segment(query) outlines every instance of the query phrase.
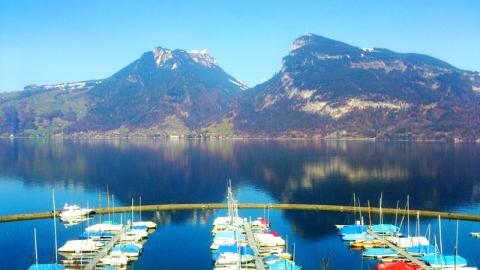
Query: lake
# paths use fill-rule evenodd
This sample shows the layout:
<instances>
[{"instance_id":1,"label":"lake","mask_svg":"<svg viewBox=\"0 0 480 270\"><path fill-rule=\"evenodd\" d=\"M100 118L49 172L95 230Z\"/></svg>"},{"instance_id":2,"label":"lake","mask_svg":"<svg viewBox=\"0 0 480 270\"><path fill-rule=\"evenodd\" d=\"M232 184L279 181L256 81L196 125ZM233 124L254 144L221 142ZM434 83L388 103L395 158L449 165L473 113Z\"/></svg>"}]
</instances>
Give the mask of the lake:
<instances>
[{"instance_id":1,"label":"lake","mask_svg":"<svg viewBox=\"0 0 480 270\"><path fill-rule=\"evenodd\" d=\"M480 214L480 144L466 144L391 142L274 140L85 140L81 141L62 140L0 139L0 215L52 210L52 190L55 190L57 209L69 202L93 207L106 206L106 190L115 197L112 204L123 205L138 204L141 197L142 204L226 202L226 186L230 178L236 196L241 202L331 204L352 205L352 193L356 194L364 206L368 199L375 207L382 193L384 207L396 207L398 201L403 208L408 194L412 209L449 211ZM134 219L152 220L158 223L158 230L150 236L143 254L131 269L212 269L210 249L212 220L217 216L225 215L226 210L197 210L199 211L146 212L134 215ZM334 224L352 223L352 214L339 213L269 210L240 210L240 215L253 218L266 215L271 219L273 229L288 239L289 244L295 243L296 262L306 269L321 269L322 261L329 261L331 269L373 269L374 262L362 259L360 253L349 249L340 239ZM0 224L0 269L26 269L34 260L33 227L37 230L40 263L51 262L54 258L53 221L49 219ZM480 266L480 240L469 236L470 231L480 231L480 223L461 221L459 225L459 252L473 266ZM442 220L442 240L444 253L453 253L456 221ZM71 228L57 221L59 246L77 236L87 227L86 222ZM433 234L438 235L438 220L421 219L422 234L430 223ZM385 220L393 223L395 217L386 215ZM110 219L121 218L118 214ZM411 220L412 231L415 221ZM97 218L87 223L97 222Z\"/></svg>"}]
</instances>

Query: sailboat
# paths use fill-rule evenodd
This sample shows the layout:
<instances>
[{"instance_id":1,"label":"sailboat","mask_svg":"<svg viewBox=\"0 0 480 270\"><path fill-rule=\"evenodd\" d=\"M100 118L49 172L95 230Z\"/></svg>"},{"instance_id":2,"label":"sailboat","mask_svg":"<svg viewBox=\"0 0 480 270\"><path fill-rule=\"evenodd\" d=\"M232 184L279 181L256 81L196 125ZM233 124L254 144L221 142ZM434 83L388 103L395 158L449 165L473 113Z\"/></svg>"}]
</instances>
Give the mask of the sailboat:
<instances>
[{"instance_id":1,"label":"sailboat","mask_svg":"<svg viewBox=\"0 0 480 270\"><path fill-rule=\"evenodd\" d=\"M405 262L380 262L382 263L378 263L376 267L377 270L417 270L422 268L418 265L413 263Z\"/></svg>"},{"instance_id":2,"label":"sailboat","mask_svg":"<svg viewBox=\"0 0 480 270\"><path fill-rule=\"evenodd\" d=\"M383 221L382 208L382 204L383 194L381 194L380 199L379 211L380 211L379 215L380 219L380 224L376 224L371 226L370 229L375 233L382 235L396 236L400 235L399 231L400 229L396 225L390 224L384 224Z\"/></svg>"},{"instance_id":3,"label":"sailboat","mask_svg":"<svg viewBox=\"0 0 480 270\"><path fill-rule=\"evenodd\" d=\"M420 256L420 260L424 261L428 264L434 268L447 269L468 269L473 270L478 268L475 267L467 267L467 260L464 258L458 255L458 226L459 224L457 219L456 241L455 248L455 255L443 255L442 239L442 235L441 222L440 216L438 217L439 227L440 249L436 252L432 254L428 254L421 257Z\"/></svg>"},{"instance_id":4,"label":"sailboat","mask_svg":"<svg viewBox=\"0 0 480 270\"><path fill-rule=\"evenodd\" d=\"M363 218L360 211L360 208L358 208L359 210L359 218L357 221L356 216L356 210L357 204L356 202L357 200L354 192L353 196L354 212L354 217L355 223L351 225L347 225L339 227L339 233L342 237L343 236L354 234L363 234L367 233L368 229L368 226L364 225ZM360 206L360 202L358 200L358 205Z\"/></svg>"},{"instance_id":5,"label":"sailboat","mask_svg":"<svg viewBox=\"0 0 480 270\"><path fill-rule=\"evenodd\" d=\"M36 236L36 228L34 228L34 240L35 260L35 264L33 264L27 269L30 270L63 270L66 268L62 265L57 263L47 264L39 264L38 261L37 239Z\"/></svg>"}]
</instances>

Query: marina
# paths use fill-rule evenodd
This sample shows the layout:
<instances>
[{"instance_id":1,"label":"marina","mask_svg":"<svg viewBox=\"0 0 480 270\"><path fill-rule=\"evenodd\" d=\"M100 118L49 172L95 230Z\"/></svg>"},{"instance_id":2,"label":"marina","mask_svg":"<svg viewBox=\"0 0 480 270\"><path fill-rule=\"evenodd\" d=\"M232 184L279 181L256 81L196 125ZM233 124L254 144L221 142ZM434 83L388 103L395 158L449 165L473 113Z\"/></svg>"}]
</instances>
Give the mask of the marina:
<instances>
[{"instance_id":1,"label":"marina","mask_svg":"<svg viewBox=\"0 0 480 270\"><path fill-rule=\"evenodd\" d=\"M430 223L435 224L439 213L442 219L443 247L445 256L454 255L456 222L459 218L459 255L466 259L468 267L478 267L479 252L474 248L479 240L469 234L480 229L476 216L480 214L475 195L468 193L476 187L476 175L466 175L457 167L478 162L463 160L443 162L456 154L447 150L433 151L437 159L418 152L421 146L413 147L392 145L385 150L377 143L373 152L362 143L345 143L346 147L329 146L324 150L319 145L302 143L285 144L285 152L297 162L285 162L277 142L269 149L269 144L235 143L234 151L227 147L226 152L236 151L232 165L216 153L213 143L193 143L185 147L183 142L171 143L157 147L129 144L119 147L108 144L44 144L40 145L18 144L23 161L27 156L42 166L43 170L28 171L33 164L29 162L19 164L12 159L2 165L4 169L19 168L16 179L4 177L0 184L1 204L17 206L1 208L0 241L2 246L16 247L1 255L0 269L24 270L32 265L34 252L32 230L37 227L39 264L55 263L51 200L48 195L54 187L58 206L76 204L81 208L90 208L97 213L74 225L57 218L58 248L72 240L97 238L101 242L107 243L116 233L105 229L115 229L115 224L103 224L96 227L105 231L87 233L86 229L109 220L125 224L132 215L131 198L142 197L142 206L133 206L134 225L149 225L136 223L142 220L157 223L156 232L148 235L148 240L137 259L130 262L130 268L137 270L161 269L184 270L212 270L212 225L217 218L228 216L228 205L225 180L231 176L233 189L238 200L239 216L253 223L251 227L256 242L273 240L267 235L255 235L257 217L264 217L285 241L284 251L295 253L295 263L307 270L322 270L321 266L329 264L330 269L376 269L379 260L363 257L361 252L350 248L340 237L335 224L356 224L351 216L363 213L365 226L369 226L369 211L374 226L380 210L375 202L383 190L382 210L385 224L397 225L402 235L395 243L405 247L418 236L413 222L408 239L407 216L414 222L417 210L425 210L420 212L421 236L428 238L426 231ZM368 159L374 154L383 155L393 154L388 159L397 164L401 174L392 179L387 174L391 169ZM96 255L85 253L81 256L69 258L59 255L58 263L69 267L80 262L85 265ZM410 213L396 207L397 200L404 201L406 194L410 194L412 205ZM418 176L414 163L427 165L436 176ZM395 261L406 257L383 257L385 267L402 265ZM462 181L455 183L455 192L451 191L450 170L461 176ZM344 175L344 162L357 162L360 167ZM115 195L115 209L108 207L106 187ZM261 259L277 259L281 253L271 256L264 253L264 246L257 245ZM351 200L353 191L362 198L362 207L353 207ZM110 163L92 163L98 157L119 157ZM255 259L253 255L243 257L250 268L256 268ZM125 260L112 255L104 262L125 264ZM369 235L372 239L371 246L389 249L385 244ZM432 226L430 244L434 247L433 236L439 235L437 226ZM378 173L367 174L368 179L354 173L365 173L362 168ZM60 156L41 156L60 148ZM401 248L423 253L430 248ZM222 257L223 262L234 260L239 256L231 255ZM248 243L247 232L243 230L242 245ZM178 160L189 160L189 166L184 168ZM329 167L332 160L336 160L341 167ZM263 169L275 174L270 177L263 176ZM250 248L242 247L241 252L251 254ZM74 160L75 153L81 153L80 162ZM474 148L463 149L456 146L455 151L470 151ZM330 168L338 176L328 177ZM236 246L222 250L236 252ZM143 162L131 161L138 155ZM70 167L58 166L64 160ZM262 172L262 175L244 174L250 172ZM3 145L3 151L8 151L10 145ZM359 233L364 232L365 227L357 227ZM363 156L364 160L356 160L354 156ZM136 251L127 247L123 247L124 251ZM371 205L368 212L367 199ZM415 151L408 155L404 151ZM98 202L102 192L102 203Z\"/></svg>"}]
</instances>

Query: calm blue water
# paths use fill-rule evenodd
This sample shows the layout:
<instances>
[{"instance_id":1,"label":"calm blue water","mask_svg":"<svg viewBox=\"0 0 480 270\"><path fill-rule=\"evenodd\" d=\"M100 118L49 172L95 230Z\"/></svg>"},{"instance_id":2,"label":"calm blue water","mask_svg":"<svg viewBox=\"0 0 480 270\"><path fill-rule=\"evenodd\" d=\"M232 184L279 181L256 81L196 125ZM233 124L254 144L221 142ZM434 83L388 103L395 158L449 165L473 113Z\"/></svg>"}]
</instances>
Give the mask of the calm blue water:
<instances>
[{"instance_id":1,"label":"calm blue water","mask_svg":"<svg viewBox=\"0 0 480 270\"><path fill-rule=\"evenodd\" d=\"M52 189L55 189L57 208L68 202L97 207L102 192L102 206L106 205L106 187L115 197L115 205L130 205L132 197L137 204L141 195L143 204L217 202L225 202L227 178L231 178L235 193L241 202L351 204L354 191L365 206L367 199L375 206L382 192L385 207L395 207L398 200L404 205L406 196L410 195L412 208L455 211L480 214L480 144L339 142L237 140L221 141L179 140L98 141L0 140L0 214L10 214L52 210ZM142 213L142 219L152 219L159 224L158 231L151 235L140 260L134 264L133 269L211 269L210 253L211 225L214 217L225 214L225 210ZM330 269L373 269L373 262L361 259L359 252L351 251L341 242L333 225L352 222L352 215L335 213L270 210L267 214L262 210L240 210L242 216L269 216L274 229L296 246L296 261L306 269L320 269L321 261L330 258ZM41 263L54 260L53 223L51 219L0 224L0 269L26 269L33 260L33 228L36 227ZM480 266L480 241L469 236L469 231L480 231L480 224L472 222L460 222L459 243L460 254L468 259L471 265ZM445 253L453 253L456 221L442 220L442 242ZM59 245L76 237L89 224L85 223L69 228L57 222ZM430 223L433 233L438 235L438 221L424 219L421 223L423 232ZM387 221L394 222L394 217L386 217ZM120 214L109 218L120 220ZM121 219L132 218L127 213ZM141 218L136 214L133 219Z\"/></svg>"}]
</instances>

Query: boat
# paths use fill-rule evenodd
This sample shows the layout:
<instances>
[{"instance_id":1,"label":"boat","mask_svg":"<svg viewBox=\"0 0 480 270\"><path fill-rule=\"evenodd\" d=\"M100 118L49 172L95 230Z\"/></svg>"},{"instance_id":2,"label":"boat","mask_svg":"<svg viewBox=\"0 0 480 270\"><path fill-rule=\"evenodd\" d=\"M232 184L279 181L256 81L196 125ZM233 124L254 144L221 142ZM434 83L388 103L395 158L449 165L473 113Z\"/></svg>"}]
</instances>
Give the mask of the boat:
<instances>
[{"instance_id":1,"label":"boat","mask_svg":"<svg viewBox=\"0 0 480 270\"><path fill-rule=\"evenodd\" d=\"M121 241L134 242L138 242L148 237L148 233L142 230L129 230L122 234L120 238Z\"/></svg>"},{"instance_id":2,"label":"boat","mask_svg":"<svg viewBox=\"0 0 480 270\"><path fill-rule=\"evenodd\" d=\"M85 239L87 240L71 240L66 242L63 246L58 249L58 252L65 253L92 253L98 251L105 244L98 242L94 241L90 239Z\"/></svg>"},{"instance_id":3,"label":"boat","mask_svg":"<svg viewBox=\"0 0 480 270\"><path fill-rule=\"evenodd\" d=\"M375 248L384 247L385 245L382 241L378 240L359 240L350 243L350 247L353 249L357 249L361 250L364 249Z\"/></svg>"},{"instance_id":4,"label":"boat","mask_svg":"<svg viewBox=\"0 0 480 270\"><path fill-rule=\"evenodd\" d=\"M466 267L467 265L467 260L464 258L458 255L449 255L445 256L440 254L430 254L420 257L419 259L426 262L426 263L434 268L441 268Z\"/></svg>"},{"instance_id":5,"label":"boat","mask_svg":"<svg viewBox=\"0 0 480 270\"><path fill-rule=\"evenodd\" d=\"M110 232L103 232L93 231L91 232L86 232L82 233L79 237L79 239L89 239L96 240L113 238L116 235Z\"/></svg>"},{"instance_id":6,"label":"boat","mask_svg":"<svg viewBox=\"0 0 480 270\"><path fill-rule=\"evenodd\" d=\"M421 266L418 265L413 263L405 262L401 261L403 262L381 262L377 264L376 269L379 270L416 270L421 269Z\"/></svg>"},{"instance_id":7,"label":"boat","mask_svg":"<svg viewBox=\"0 0 480 270\"><path fill-rule=\"evenodd\" d=\"M81 217L83 216L87 216L95 212L93 211L95 210L88 208L81 208L77 205L71 205L65 204L63 209L59 210L59 215L61 219L69 219Z\"/></svg>"},{"instance_id":8,"label":"boat","mask_svg":"<svg viewBox=\"0 0 480 270\"><path fill-rule=\"evenodd\" d=\"M148 230L156 229L157 228L157 224L151 221L136 221L138 222L133 222L132 225L133 227L138 226L145 226L149 229Z\"/></svg>"},{"instance_id":9,"label":"boat","mask_svg":"<svg viewBox=\"0 0 480 270\"><path fill-rule=\"evenodd\" d=\"M414 246L408 247L405 249L407 253L408 253L414 256L423 256L429 254L434 254L436 251L435 247L432 245L416 245L418 246Z\"/></svg>"},{"instance_id":10,"label":"boat","mask_svg":"<svg viewBox=\"0 0 480 270\"><path fill-rule=\"evenodd\" d=\"M34 264L29 267L28 270L65 270L65 268L64 266L60 264L53 263L51 264Z\"/></svg>"},{"instance_id":11,"label":"boat","mask_svg":"<svg viewBox=\"0 0 480 270\"><path fill-rule=\"evenodd\" d=\"M372 225L370 228L373 232L378 234L381 235L396 235L396 236L400 235L399 230L400 230L399 227L396 226L392 224L374 224L376 225Z\"/></svg>"},{"instance_id":12,"label":"boat","mask_svg":"<svg viewBox=\"0 0 480 270\"><path fill-rule=\"evenodd\" d=\"M118 255L108 255L105 257L100 259L100 264L104 265L113 266L117 266L119 267L126 266L129 264L129 260L126 256Z\"/></svg>"},{"instance_id":13,"label":"boat","mask_svg":"<svg viewBox=\"0 0 480 270\"><path fill-rule=\"evenodd\" d=\"M247 254L242 255L236 252L225 252L221 254L220 255L215 262L215 266L229 266L229 265L233 266L238 265L239 261L241 264L245 264L251 262L255 260L253 255Z\"/></svg>"},{"instance_id":14,"label":"boat","mask_svg":"<svg viewBox=\"0 0 480 270\"><path fill-rule=\"evenodd\" d=\"M470 234L471 236L476 238L480 238L480 232L471 232Z\"/></svg>"},{"instance_id":15,"label":"boat","mask_svg":"<svg viewBox=\"0 0 480 270\"><path fill-rule=\"evenodd\" d=\"M429 245L429 241L426 237L420 236L414 237L408 236L410 237L398 237L394 236L396 237L391 237L387 239L400 248L406 248L414 246L425 246Z\"/></svg>"},{"instance_id":16,"label":"boat","mask_svg":"<svg viewBox=\"0 0 480 270\"><path fill-rule=\"evenodd\" d=\"M368 226L364 225L347 225L339 229L339 234L342 236L353 234L363 234L368 232Z\"/></svg>"},{"instance_id":17,"label":"boat","mask_svg":"<svg viewBox=\"0 0 480 270\"><path fill-rule=\"evenodd\" d=\"M90 226L85 229L87 232L100 231L114 232L118 232L122 230L123 226L122 224L118 224L110 222L105 222L96 224Z\"/></svg>"},{"instance_id":18,"label":"boat","mask_svg":"<svg viewBox=\"0 0 480 270\"><path fill-rule=\"evenodd\" d=\"M293 262L284 259L279 261L278 261L269 265L268 268L271 270L300 270L303 268L297 265Z\"/></svg>"},{"instance_id":19,"label":"boat","mask_svg":"<svg viewBox=\"0 0 480 270\"><path fill-rule=\"evenodd\" d=\"M254 252L252 248L248 246L227 245L221 245L212 255L212 261L216 261L221 254L227 252L233 253L234 252L238 252L243 255L247 255L246 254L250 255L254 255Z\"/></svg>"},{"instance_id":20,"label":"boat","mask_svg":"<svg viewBox=\"0 0 480 270\"><path fill-rule=\"evenodd\" d=\"M224 245L232 245L236 244L237 240L242 243L246 243L246 235L235 231L223 231L217 233L214 238L211 247L211 249L215 250L219 248L219 246Z\"/></svg>"},{"instance_id":21,"label":"boat","mask_svg":"<svg viewBox=\"0 0 480 270\"><path fill-rule=\"evenodd\" d=\"M390 257L397 257L399 254L399 252L389 248L381 247L375 247L373 248L369 248L365 250L362 252L362 256L372 258L376 258L378 259Z\"/></svg>"},{"instance_id":22,"label":"boat","mask_svg":"<svg viewBox=\"0 0 480 270\"><path fill-rule=\"evenodd\" d=\"M141 252L141 247L140 249L137 245L131 244L125 244L123 245L118 245L113 247L110 254L115 255L122 255L128 257L128 258L137 257L139 256Z\"/></svg>"},{"instance_id":23,"label":"boat","mask_svg":"<svg viewBox=\"0 0 480 270\"><path fill-rule=\"evenodd\" d=\"M360 233L356 234L349 234L342 236L342 240L347 241L371 241L375 239L375 237L369 234L363 233Z\"/></svg>"},{"instance_id":24,"label":"boat","mask_svg":"<svg viewBox=\"0 0 480 270\"><path fill-rule=\"evenodd\" d=\"M260 247L271 247L282 246L282 247L286 245L286 242L281 237L275 236L271 234L265 233L258 233L254 235Z\"/></svg>"}]
</instances>

